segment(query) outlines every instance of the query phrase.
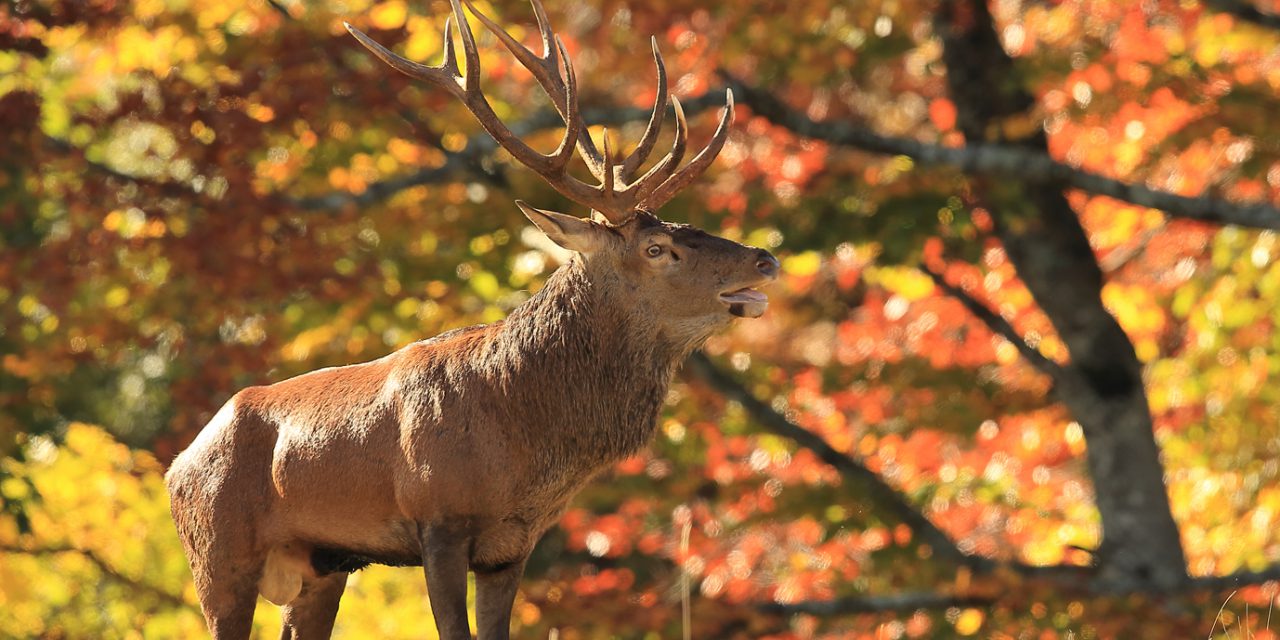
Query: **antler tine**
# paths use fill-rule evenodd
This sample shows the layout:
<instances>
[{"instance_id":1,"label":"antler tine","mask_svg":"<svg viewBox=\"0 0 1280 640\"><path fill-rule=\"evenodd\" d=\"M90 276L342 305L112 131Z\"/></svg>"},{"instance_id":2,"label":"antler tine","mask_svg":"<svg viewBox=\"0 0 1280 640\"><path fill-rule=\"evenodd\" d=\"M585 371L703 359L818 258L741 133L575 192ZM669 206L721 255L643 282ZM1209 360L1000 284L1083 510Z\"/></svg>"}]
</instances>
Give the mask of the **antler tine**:
<instances>
[{"instance_id":1,"label":"antler tine","mask_svg":"<svg viewBox=\"0 0 1280 640\"><path fill-rule=\"evenodd\" d=\"M687 143L687 121L681 104L677 97L672 96L670 100L675 114L676 123L672 148L664 157L630 187L637 201L644 201L648 195L665 182L674 172L683 158Z\"/></svg>"},{"instance_id":2,"label":"antler tine","mask_svg":"<svg viewBox=\"0 0 1280 640\"><path fill-rule=\"evenodd\" d=\"M463 0L467 7L486 28L497 37L508 50L542 82L542 75L546 75L553 85L559 87L559 79L556 75L559 69L559 52L555 42L556 36L551 28L543 7L538 0L531 0L543 45L543 53L540 57L518 42L498 24L477 9L471 0ZM557 107L562 107L563 95L558 93L554 97L557 101Z\"/></svg>"},{"instance_id":3,"label":"antler tine","mask_svg":"<svg viewBox=\"0 0 1280 640\"><path fill-rule=\"evenodd\" d=\"M603 161L600 153L595 146L584 123L583 129L577 141L577 147L584 162L592 174L599 180L603 180ZM559 55L564 61L566 69L570 68L570 57L562 40L556 35L554 39Z\"/></svg>"},{"instance_id":4,"label":"antler tine","mask_svg":"<svg viewBox=\"0 0 1280 640\"><path fill-rule=\"evenodd\" d=\"M542 56L535 55L532 51L518 42L499 25L477 9L470 0L464 0L468 9L517 59L521 64L527 68L544 87L551 85L556 89L550 92L558 110L563 114L565 106L565 96L562 91L562 84L559 76L559 63L554 34L547 30L542 31L544 42L544 52ZM543 25L540 18L540 30Z\"/></svg>"},{"instance_id":5,"label":"antler tine","mask_svg":"<svg viewBox=\"0 0 1280 640\"><path fill-rule=\"evenodd\" d=\"M578 103L576 73L563 41L552 31L540 0L531 0L545 48L541 57L519 43L496 23L475 9L471 0L450 0L451 14L445 25L444 61L438 66L421 65L397 55L348 24L347 28L360 43L395 70L443 87L464 103L484 129L512 158L533 170L561 194L600 213L613 224L620 224L631 218L637 209L657 209L706 170L726 143L735 108L731 91L727 93L725 109L717 130L709 144L685 167L678 168L687 148L687 122L680 102L668 93L666 69L655 39L651 39L659 87L648 125L636 149L619 164L615 162L607 129L600 152L586 129ZM550 154L539 153L520 139L499 119L481 89L479 56L474 36L463 9L464 2L480 22L535 76L565 120L565 133L556 150ZM671 150L638 180L629 180L644 162L657 142L669 100L676 115L675 135ZM576 147L600 184L590 185L570 175L567 168ZM466 69L461 70L451 31L456 21Z\"/></svg>"},{"instance_id":6,"label":"antler tine","mask_svg":"<svg viewBox=\"0 0 1280 640\"><path fill-rule=\"evenodd\" d=\"M602 138L604 178L599 188L599 192L604 206L595 208L601 214L612 224L619 225L625 222L634 215L634 195L625 191L621 193L615 190L615 178L617 173L610 145L609 131L605 127ZM628 197L619 198L621 194Z\"/></svg>"},{"instance_id":7,"label":"antler tine","mask_svg":"<svg viewBox=\"0 0 1280 640\"><path fill-rule=\"evenodd\" d=\"M518 161L532 169L560 193L574 200L592 207L599 199L596 189L570 176L566 170L577 140L581 138L583 123L577 103L576 73L569 58L564 56L567 81L565 88L566 110L566 130L559 146L552 154L543 154L532 149L510 130L496 115L480 90L467 93L463 100L484 129ZM456 4L459 0L450 0Z\"/></svg>"},{"instance_id":8,"label":"antler tine","mask_svg":"<svg viewBox=\"0 0 1280 640\"><path fill-rule=\"evenodd\" d=\"M610 146L608 129L604 128L602 133L603 175L600 191L602 199L607 203L611 203L616 195L614 188L614 176L613 158ZM621 222L609 211L600 211L614 224ZM606 206L607 210L614 208Z\"/></svg>"},{"instance_id":9,"label":"antler tine","mask_svg":"<svg viewBox=\"0 0 1280 640\"><path fill-rule=\"evenodd\" d=\"M566 168L571 159L575 148L583 137L584 124L578 104L576 76L571 59L566 54L563 58L565 73L565 108L562 114L566 123L566 128L564 136L558 148L552 155L554 161L553 166L558 175L567 177ZM563 47L557 36L554 43L558 47Z\"/></svg>"},{"instance_id":10,"label":"antler tine","mask_svg":"<svg viewBox=\"0 0 1280 640\"><path fill-rule=\"evenodd\" d=\"M446 22L445 34L446 42L445 59L440 66L429 66L411 61L392 52L350 24L344 22L345 29L367 49L389 66L403 74L441 86L458 98L464 98L464 88L457 83L459 75L455 57L452 51L449 22Z\"/></svg>"},{"instance_id":11,"label":"antler tine","mask_svg":"<svg viewBox=\"0 0 1280 640\"><path fill-rule=\"evenodd\" d=\"M553 49L555 35L543 6L539 0L530 0L532 6L542 39L545 53L548 57L554 57L556 53Z\"/></svg>"},{"instance_id":12,"label":"antler tine","mask_svg":"<svg viewBox=\"0 0 1280 640\"><path fill-rule=\"evenodd\" d=\"M479 93L479 56L473 33L461 5L458 0L449 0L454 17L458 23L458 28L461 40L466 67L464 85L465 90L468 95Z\"/></svg>"},{"instance_id":13,"label":"antler tine","mask_svg":"<svg viewBox=\"0 0 1280 640\"><path fill-rule=\"evenodd\" d=\"M562 41L552 31L544 9L538 0L531 0L545 51L539 56L516 40L503 28L476 8L470 0L463 0L474 15L534 77L542 87L561 116L567 118L567 98L564 84L560 77L560 58L568 62L569 56L565 53ZM601 156L588 134L578 139L578 148L588 167L597 179L603 180Z\"/></svg>"},{"instance_id":14,"label":"antler tine","mask_svg":"<svg viewBox=\"0 0 1280 640\"><path fill-rule=\"evenodd\" d=\"M650 210L655 209L666 203L677 193L702 174L709 167L723 147L727 140L734 113L734 103L732 90L727 88L725 109L717 129L708 145L691 160L689 164L661 183L652 193L640 197L638 207Z\"/></svg>"},{"instance_id":15,"label":"antler tine","mask_svg":"<svg viewBox=\"0 0 1280 640\"><path fill-rule=\"evenodd\" d=\"M427 66L409 60L392 52L349 24L344 23L349 32L364 46L391 67L412 77L428 81L447 89L470 109L482 126L495 140L518 160L541 174L559 190L570 196L590 193L591 187L562 173L568 161L559 150L550 156L537 152L511 133L495 114L479 87L479 58L473 35L467 23L458 0L450 0L462 42L467 68L459 84L460 75L452 43L452 19L446 19L444 60L440 66ZM558 175L572 181L558 186L552 180Z\"/></svg>"},{"instance_id":16,"label":"antler tine","mask_svg":"<svg viewBox=\"0 0 1280 640\"><path fill-rule=\"evenodd\" d=\"M446 17L444 32L444 46L442 68L449 72L454 80L453 84L457 84L456 79L461 76L458 64L455 47L453 39L453 16Z\"/></svg>"},{"instance_id":17,"label":"antler tine","mask_svg":"<svg viewBox=\"0 0 1280 640\"><path fill-rule=\"evenodd\" d=\"M655 145L663 123L666 105L668 101L668 85L664 61L659 50L656 38L651 36L651 45L657 72L657 93L648 125L635 149L624 161L622 165L620 178L623 183L631 182L632 176L649 155Z\"/></svg>"}]
</instances>

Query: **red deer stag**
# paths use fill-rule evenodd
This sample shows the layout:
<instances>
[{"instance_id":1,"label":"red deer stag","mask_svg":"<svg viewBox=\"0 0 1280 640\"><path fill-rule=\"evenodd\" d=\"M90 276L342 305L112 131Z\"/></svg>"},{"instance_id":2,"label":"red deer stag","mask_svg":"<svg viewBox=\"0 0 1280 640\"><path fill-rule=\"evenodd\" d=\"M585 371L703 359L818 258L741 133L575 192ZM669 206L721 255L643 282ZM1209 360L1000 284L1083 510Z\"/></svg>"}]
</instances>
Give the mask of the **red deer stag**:
<instances>
[{"instance_id":1,"label":"red deer stag","mask_svg":"<svg viewBox=\"0 0 1280 640\"><path fill-rule=\"evenodd\" d=\"M636 178L662 127L668 96L663 61L654 44L659 90L647 129L634 151L617 165L607 143L597 150L580 118L573 67L538 1L532 0L545 52L535 55L469 4L472 14L531 71L567 124L559 149L543 155L522 142L497 117L480 89L477 47L458 0L452 0L452 23L458 25L467 72L461 74L446 22L444 62L434 68L403 59L348 25L359 42L399 72L436 84L460 99L501 146L567 197L601 214L602 222L537 209L516 201L521 210L550 240L575 253L536 293L501 322L448 332L368 363L325 369L234 394L166 474L171 506L209 628L217 639L248 638L257 595L283 606L284 638L329 637L348 574L371 563L425 567L429 598L441 639L468 639L467 572L475 572L479 638L507 639L512 605L526 560L539 537L557 521L571 498L597 473L647 445L674 372L685 356L736 317L760 317L767 297L754 289L777 278L779 263L770 253L657 218L652 212L707 169L726 141L733 113L731 94L712 142L681 169L688 126L674 97L675 137L671 151ZM599 184L584 183L566 171L575 146Z\"/></svg>"}]
</instances>

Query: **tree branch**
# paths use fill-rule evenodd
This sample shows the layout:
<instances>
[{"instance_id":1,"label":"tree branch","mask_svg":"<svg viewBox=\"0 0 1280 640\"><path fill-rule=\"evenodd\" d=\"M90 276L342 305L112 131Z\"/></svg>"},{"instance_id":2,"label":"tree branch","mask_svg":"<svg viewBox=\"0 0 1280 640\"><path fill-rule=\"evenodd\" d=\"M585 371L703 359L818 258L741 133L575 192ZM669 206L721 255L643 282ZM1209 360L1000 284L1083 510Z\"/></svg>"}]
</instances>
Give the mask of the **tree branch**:
<instances>
[{"instance_id":1,"label":"tree branch","mask_svg":"<svg viewBox=\"0 0 1280 640\"><path fill-rule=\"evenodd\" d=\"M1012 590L1001 593L986 592L982 595L968 595L933 592L910 592L895 594L846 597L829 600L817 600L786 604L770 603L758 605L757 609L765 613L780 615L807 614L818 616L830 616L957 607L982 607L992 605L1012 594ZM1172 593L1209 593L1280 580L1280 564L1276 564L1259 571L1243 571L1220 576L1204 576L1191 579L1171 592L1149 593L1153 595L1168 595ZM1019 575L1031 580L1046 580L1053 584L1068 586L1072 592L1085 596L1114 596L1116 593L1081 580L1088 568L1068 565L1037 567L1022 565L1010 565L1011 569Z\"/></svg>"},{"instance_id":2,"label":"tree branch","mask_svg":"<svg viewBox=\"0 0 1280 640\"><path fill-rule=\"evenodd\" d=\"M731 375L715 364L703 352L695 352L684 362L686 371L728 399L738 402L757 423L771 433L790 439L798 445L813 452L825 463L836 469L847 481L866 488L874 501L911 529L919 540L928 545L939 555L959 565L984 573L1000 570L1007 570L1026 577L1048 580L1065 587L1071 587L1087 583L1093 572L1092 567L1077 565L1029 565L1018 562L1001 562L962 551L946 533L938 528L900 493L876 473L857 460L832 448L823 438L796 424L758 398Z\"/></svg>"},{"instance_id":3,"label":"tree branch","mask_svg":"<svg viewBox=\"0 0 1280 640\"><path fill-rule=\"evenodd\" d=\"M1045 152L1017 145L974 142L955 149L904 138L885 136L847 122L817 122L788 106L769 92L749 85L722 72L740 102L771 122L802 136L875 153L902 155L924 164L953 167L965 172L1013 177L1025 182L1060 183L1064 186L1114 198L1142 206L1160 209L1172 216L1212 223L1276 230L1280 230L1280 207L1266 202L1236 203L1212 195L1184 196L1088 172L1054 160Z\"/></svg>"},{"instance_id":4,"label":"tree branch","mask_svg":"<svg viewBox=\"0 0 1280 640\"><path fill-rule=\"evenodd\" d=\"M295 20L287 7L282 4L279 0L266 0L268 5L287 20L291 21Z\"/></svg>"},{"instance_id":5,"label":"tree branch","mask_svg":"<svg viewBox=\"0 0 1280 640\"><path fill-rule=\"evenodd\" d=\"M1188 591L1223 591L1238 587L1280 580L1280 563L1276 563L1257 571L1245 570L1219 576L1202 576L1190 578L1185 588Z\"/></svg>"},{"instance_id":6,"label":"tree branch","mask_svg":"<svg viewBox=\"0 0 1280 640\"><path fill-rule=\"evenodd\" d=\"M958 148L944 147L906 138L884 136L845 122L816 122L789 107L769 93L726 75L728 85L739 98L739 102L774 123L802 136L875 153L907 156L923 164L952 167L967 172L1010 176L1029 181L1061 182L1066 186L1165 211L1168 215L1211 223L1280 230L1280 207L1265 202L1236 203L1209 195L1183 196L1090 173L1053 160L1047 154L1015 145L976 143ZM476 165L495 151L497 147L485 133L470 137L461 153L469 163L455 162L450 157L442 166L375 183L359 195L340 190L314 195L276 194L280 199L307 211L335 211L351 206L364 206L386 200L402 190L422 185L446 182L467 172L476 173ZM649 117L647 109L627 107L584 109L584 119L594 124L613 125L643 121ZM512 123L511 129L518 137L564 125L554 110L543 110L523 121ZM113 177L199 195L187 185L133 176L85 159L92 169ZM681 104L690 117L720 105L721 93L718 88ZM55 144L64 151L73 149L60 141Z\"/></svg>"},{"instance_id":7,"label":"tree branch","mask_svg":"<svg viewBox=\"0 0 1280 640\"><path fill-rule=\"evenodd\" d=\"M58 152L70 155L79 159L91 171L112 178L159 190L166 193L176 193L184 196L207 197L206 195L195 190L191 185L179 182L134 175L120 171L105 164L91 160L87 156L84 149L73 145L61 139L45 136L45 142L48 147Z\"/></svg>"},{"instance_id":8,"label":"tree branch","mask_svg":"<svg viewBox=\"0 0 1280 640\"><path fill-rule=\"evenodd\" d=\"M1030 181L1060 182L1070 187L1165 211L1168 215L1212 223L1280 230L1280 207L1265 202L1236 203L1209 195L1183 196L1091 173L1054 160L1048 154L1016 145L977 143L958 148L930 144L911 139L881 135L845 122L816 122L789 107L770 93L722 73L738 100L773 123L802 136L876 153L907 156L923 164L952 167L967 172L1011 176ZM451 166L445 171L425 171L402 178L385 181L386 187L360 199L357 204L373 203L394 195L396 186L402 189L456 177L457 166ZM585 109L583 115L585 121L601 125L615 125L646 120L649 116L648 109L628 107ZM554 110L543 110L525 120L513 123L510 128L518 137L562 126L560 117ZM720 106L721 89L715 89L681 104L689 117ZM309 209L330 209L347 205L344 191L295 199L312 205ZM497 148L486 134L477 134L469 139L463 153L473 153L473 163Z\"/></svg>"},{"instance_id":9,"label":"tree branch","mask_svg":"<svg viewBox=\"0 0 1280 640\"><path fill-rule=\"evenodd\" d=\"M8 545L0 545L0 553L4 553L33 556L42 556L68 554L77 554L83 557L96 566L104 575L137 591L149 594L168 605L181 608L194 609L193 605L182 598L161 588L138 580L119 572L97 554L89 550L67 545L62 545L30 548Z\"/></svg>"},{"instance_id":10,"label":"tree branch","mask_svg":"<svg viewBox=\"0 0 1280 640\"><path fill-rule=\"evenodd\" d=\"M1013 344L1024 358L1037 369L1052 378L1057 382L1061 382L1064 372L1062 366L1045 356L1020 336L1011 324L1000 315L962 289L948 283L942 275L923 265L918 267L929 275L933 282L948 295L962 303L967 309L993 332Z\"/></svg>"},{"instance_id":11,"label":"tree branch","mask_svg":"<svg viewBox=\"0 0 1280 640\"><path fill-rule=\"evenodd\" d=\"M1148 248L1152 240L1164 230L1167 225L1162 223L1143 232L1135 243L1129 247L1119 248L1113 251L1104 259L1099 260L1099 266L1105 274L1111 274L1119 270L1142 255Z\"/></svg>"},{"instance_id":12,"label":"tree branch","mask_svg":"<svg viewBox=\"0 0 1280 640\"><path fill-rule=\"evenodd\" d=\"M498 145L485 132L469 137L462 151L446 154L446 161L440 166L372 183L360 193L338 190L312 195L272 194L268 196L305 211L315 212L344 210L349 207L367 206L389 199L401 191L422 185L444 183L468 174L494 181L495 175L482 169L484 161L496 152ZM79 156L90 170L109 177L189 197L208 198L188 184L133 175L84 157L84 150L58 139L48 138L49 144L58 151ZM645 121L651 115L647 108L626 107L587 109L583 111L584 119L594 124L613 125ZM512 123L509 128L516 136L525 136L538 132L563 126L561 118L555 110L545 109L524 120ZM686 115L691 117L709 109L721 106L722 94L712 91L682 103Z\"/></svg>"},{"instance_id":13,"label":"tree branch","mask_svg":"<svg viewBox=\"0 0 1280 640\"><path fill-rule=\"evenodd\" d=\"M696 377L726 397L739 403L758 424L771 433L790 439L798 445L813 452L824 462L834 468L849 482L865 488L876 503L889 511L899 521L911 528L920 541L930 546L938 555L958 564L975 568L984 567L992 563L985 558L964 553L949 536L935 525L893 487L859 461L836 450L821 437L793 422L756 397L729 374L718 367L704 353L696 352L686 360L686 369Z\"/></svg>"},{"instance_id":14,"label":"tree branch","mask_svg":"<svg viewBox=\"0 0 1280 640\"><path fill-rule=\"evenodd\" d=\"M413 173L372 183L359 193L343 190L338 190L311 196L280 196L289 204L304 211L341 211L351 207L358 207L372 204L389 199L401 191L422 185L446 182L465 174L475 175L481 173L477 167L478 155L469 147L464 152L446 154L446 161L439 167L423 169Z\"/></svg>"},{"instance_id":15,"label":"tree branch","mask_svg":"<svg viewBox=\"0 0 1280 640\"><path fill-rule=\"evenodd\" d=\"M867 613L896 612L910 612L923 609L942 609L954 607L986 607L996 603L998 599L988 596L951 594L935 592L907 592L894 594L847 597L824 601L816 600L785 604L773 603L759 605L758 609L765 613L779 615L808 614L818 616L834 616Z\"/></svg>"},{"instance_id":16,"label":"tree branch","mask_svg":"<svg viewBox=\"0 0 1280 640\"><path fill-rule=\"evenodd\" d=\"M1203 0L1204 5L1216 12L1228 14L1245 21L1264 28L1280 29L1280 15L1261 11L1256 5L1245 0Z\"/></svg>"},{"instance_id":17,"label":"tree branch","mask_svg":"<svg viewBox=\"0 0 1280 640\"><path fill-rule=\"evenodd\" d=\"M449 154L443 166L373 183L358 195L347 191L337 191L311 196L285 196L286 201L304 210L313 211L340 210L350 206L364 206L388 199L402 190L422 185L445 182L467 173L483 173L481 167L484 160L497 151L499 145L486 133L479 133L468 138L462 151ZM589 109L583 111L584 121L602 125L616 125L647 120L651 114L647 108L626 107ZM563 126L561 116L553 110L545 109L524 120L511 123L508 128L518 137ZM720 106L720 94L712 91L682 103L686 115L692 117L707 109Z\"/></svg>"}]
</instances>

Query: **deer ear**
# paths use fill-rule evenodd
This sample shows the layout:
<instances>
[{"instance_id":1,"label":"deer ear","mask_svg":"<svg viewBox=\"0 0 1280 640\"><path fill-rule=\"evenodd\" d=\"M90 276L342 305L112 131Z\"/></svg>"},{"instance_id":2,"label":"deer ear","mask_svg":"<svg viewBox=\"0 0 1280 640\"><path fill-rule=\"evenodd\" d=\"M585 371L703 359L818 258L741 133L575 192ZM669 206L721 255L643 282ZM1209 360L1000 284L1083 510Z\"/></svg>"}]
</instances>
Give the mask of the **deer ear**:
<instances>
[{"instance_id":1,"label":"deer ear","mask_svg":"<svg viewBox=\"0 0 1280 640\"><path fill-rule=\"evenodd\" d=\"M600 224L593 221L555 212L532 207L520 200L515 200L517 205L528 219L556 244L568 250L588 254L602 247L608 241L607 232Z\"/></svg>"}]
</instances>

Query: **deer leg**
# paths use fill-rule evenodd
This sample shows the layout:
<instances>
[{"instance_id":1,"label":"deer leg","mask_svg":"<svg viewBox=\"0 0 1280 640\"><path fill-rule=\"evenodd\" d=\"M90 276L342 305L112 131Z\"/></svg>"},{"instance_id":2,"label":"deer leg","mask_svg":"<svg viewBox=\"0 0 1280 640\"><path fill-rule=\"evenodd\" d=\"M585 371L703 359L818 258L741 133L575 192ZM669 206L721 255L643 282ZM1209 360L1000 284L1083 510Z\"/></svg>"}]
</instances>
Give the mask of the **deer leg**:
<instances>
[{"instance_id":1,"label":"deer leg","mask_svg":"<svg viewBox=\"0 0 1280 640\"><path fill-rule=\"evenodd\" d=\"M468 538L454 530L438 525L424 525L421 532L423 561L429 599L440 640L471 640L467 612Z\"/></svg>"},{"instance_id":2,"label":"deer leg","mask_svg":"<svg viewBox=\"0 0 1280 640\"><path fill-rule=\"evenodd\" d=\"M340 602L349 573L335 573L307 581L298 597L283 608L283 623L281 640L297 640L326 639L330 637Z\"/></svg>"},{"instance_id":3,"label":"deer leg","mask_svg":"<svg viewBox=\"0 0 1280 640\"><path fill-rule=\"evenodd\" d=\"M514 562L499 567L489 568L476 568L476 611L479 640L509 640L511 615L513 604L524 569L526 558L522 558Z\"/></svg>"},{"instance_id":4,"label":"deer leg","mask_svg":"<svg viewBox=\"0 0 1280 640\"><path fill-rule=\"evenodd\" d=\"M247 560L228 564L192 562L193 575L202 611L213 640L247 640L250 636L258 592L257 585L262 566L261 560Z\"/></svg>"},{"instance_id":5,"label":"deer leg","mask_svg":"<svg viewBox=\"0 0 1280 640\"><path fill-rule=\"evenodd\" d=\"M193 508L184 487L179 489L173 499L173 515L190 564L198 597L209 630L214 640L248 640L251 631L253 615L258 595L258 582L261 576L265 559L253 548L254 531L251 523L239 518L226 516L215 499L207 500L211 507L204 509Z\"/></svg>"}]
</instances>

